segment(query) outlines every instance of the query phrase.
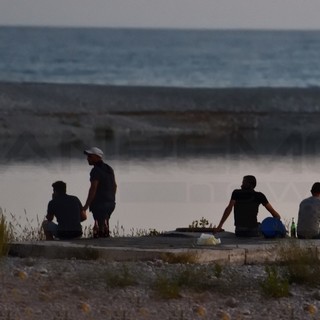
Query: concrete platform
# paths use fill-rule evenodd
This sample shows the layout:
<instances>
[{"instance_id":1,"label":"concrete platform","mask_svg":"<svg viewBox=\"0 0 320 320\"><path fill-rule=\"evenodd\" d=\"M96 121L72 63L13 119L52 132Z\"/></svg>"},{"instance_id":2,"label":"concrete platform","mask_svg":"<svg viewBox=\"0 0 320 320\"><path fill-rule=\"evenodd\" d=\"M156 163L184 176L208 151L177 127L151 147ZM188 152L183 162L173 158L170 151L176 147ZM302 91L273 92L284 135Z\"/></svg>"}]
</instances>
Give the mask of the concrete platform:
<instances>
[{"instance_id":1,"label":"concrete platform","mask_svg":"<svg viewBox=\"0 0 320 320\"><path fill-rule=\"evenodd\" d=\"M212 262L222 264L259 264L275 262L280 260L278 248L288 246L309 247L320 252L320 240L301 240L288 238L280 239L266 239L261 237L253 238L237 238L233 233L223 232L215 235L215 237L220 239L222 243L215 245L202 245L198 244L198 239L202 234L195 232L190 233L184 232L169 232L159 236L127 237L117 237L94 239L80 239L68 241L41 241L33 242L13 243L10 247L9 255L21 257L40 257L56 259L103 259L107 261L132 261L162 259L169 255L181 256L186 254L195 257L196 261L200 263Z\"/></svg>"}]
</instances>

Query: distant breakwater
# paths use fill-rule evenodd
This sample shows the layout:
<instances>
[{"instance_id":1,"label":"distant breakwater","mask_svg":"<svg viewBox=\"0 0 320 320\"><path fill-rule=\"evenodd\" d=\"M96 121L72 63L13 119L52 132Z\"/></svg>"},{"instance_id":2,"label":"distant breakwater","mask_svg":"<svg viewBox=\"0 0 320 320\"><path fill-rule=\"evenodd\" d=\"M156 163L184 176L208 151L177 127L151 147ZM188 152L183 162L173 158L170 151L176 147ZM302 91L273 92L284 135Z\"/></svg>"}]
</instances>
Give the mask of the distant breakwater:
<instances>
[{"instance_id":1,"label":"distant breakwater","mask_svg":"<svg viewBox=\"0 0 320 320\"><path fill-rule=\"evenodd\" d=\"M200 89L153 87L140 87L22 83L0 83L0 144L5 153L0 156L0 161L29 158L71 157L76 156L78 151L89 145L99 145L112 157L136 157L189 156L222 154L268 154L291 155L318 154L318 144L320 112L320 88L250 88Z\"/></svg>"}]
</instances>

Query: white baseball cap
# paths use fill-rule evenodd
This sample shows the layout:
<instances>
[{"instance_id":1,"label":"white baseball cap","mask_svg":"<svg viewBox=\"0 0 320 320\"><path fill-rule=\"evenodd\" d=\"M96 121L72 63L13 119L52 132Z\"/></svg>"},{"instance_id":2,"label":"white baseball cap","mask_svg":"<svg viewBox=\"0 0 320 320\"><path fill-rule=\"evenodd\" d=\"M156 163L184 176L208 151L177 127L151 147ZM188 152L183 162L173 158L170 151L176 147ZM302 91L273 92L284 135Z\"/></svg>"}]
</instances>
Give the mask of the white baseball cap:
<instances>
[{"instance_id":1,"label":"white baseball cap","mask_svg":"<svg viewBox=\"0 0 320 320\"><path fill-rule=\"evenodd\" d=\"M102 150L96 147L92 147L92 148L85 150L84 149L84 154L89 155L96 155L100 157L101 158L102 158L104 154Z\"/></svg>"}]
</instances>

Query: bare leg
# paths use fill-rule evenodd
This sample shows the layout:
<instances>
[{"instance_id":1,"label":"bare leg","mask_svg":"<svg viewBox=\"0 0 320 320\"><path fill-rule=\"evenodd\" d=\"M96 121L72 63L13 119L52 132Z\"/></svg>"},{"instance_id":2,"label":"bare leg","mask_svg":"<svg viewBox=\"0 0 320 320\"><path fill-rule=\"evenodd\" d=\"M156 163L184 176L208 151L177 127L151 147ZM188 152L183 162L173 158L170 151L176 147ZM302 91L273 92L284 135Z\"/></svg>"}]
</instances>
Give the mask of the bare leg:
<instances>
[{"instance_id":1,"label":"bare leg","mask_svg":"<svg viewBox=\"0 0 320 320\"><path fill-rule=\"evenodd\" d=\"M46 239L48 241L54 240L53 233L51 231L47 230L48 221L46 219L44 222L43 220L42 227L43 228Z\"/></svg>"},{"instance_id":2,"label":"bare leg","mask_svg":"<svg viewBox=\"0 0 320 320\"><path fill-rule=\"evenodd\" d=\"M93 234L93 238L98 238L99 236L99 228L98 221L96 220L94 221Z\"/></svg>"}]
</instances>

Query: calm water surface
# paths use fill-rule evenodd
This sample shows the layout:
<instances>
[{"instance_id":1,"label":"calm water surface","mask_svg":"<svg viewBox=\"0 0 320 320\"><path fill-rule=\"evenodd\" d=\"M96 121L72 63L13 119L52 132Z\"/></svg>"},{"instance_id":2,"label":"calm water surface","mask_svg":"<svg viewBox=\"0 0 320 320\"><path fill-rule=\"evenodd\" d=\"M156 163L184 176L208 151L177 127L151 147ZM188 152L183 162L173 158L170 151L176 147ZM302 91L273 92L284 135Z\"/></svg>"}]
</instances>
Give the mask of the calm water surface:
<instances>
[{"instance_id":1,"label":"calm water surface","mask_svg":"<svg viewBox=\"0 0 320 320\"><path fill-rule=\"evenodd\" d=\"M18 82L89 83L93 84L136 85L200 87L298 87L319 86L320 72L319 58L320 44L320 31L271 31L217 30L178 30L94 28L52 28L0 27L0 80Z\"/></svg>"},{"instance_id":2,"label":"calm water surface","mask_svg":"<svg viewBox=\"0 0 320 320\"><path fill-rule=\"evenodd\" d=\"M106 161L114 168L118 183L117 206L110 221L112 229L118 224L124 228L127 234L133 230L154 228L160 231L173 230L178 227L186 227L194 221L205 217L213 224L218 224L223 211L230 199L232 190L239 187L243 176L247 174L254 174L258 180L257 190L265 193L269 201L282 216L286 224L293 217L297 218L297 213L299 202L310 194L309 190L314 181L319 181L320 170L317 166L315 157L301 157L295 158L285 157L266 156L254 158L226 158L162 159L138 161L134 160L118 160ZM69 194L77 195L84 204L89 186L89 172L91 168L87 165L86 160L69 160L61 159L45 163L36 164L32 163L17 163L0 167L1 173L1 206L9 220L11 213L23 223L26 219L25 213L32 224L37 225L37 216L41 221L46 213L47 204L51 197L52 191L51 183L57 180L64 180L67 184L67 190ZM233 231L233 218L231 215L224 226L226 230ZM260 221L269 214L261 205L259 215ZM92 224L92 217L90 213L89 218L84 224L88 226Z\"/></svg>"}]
</instances>

